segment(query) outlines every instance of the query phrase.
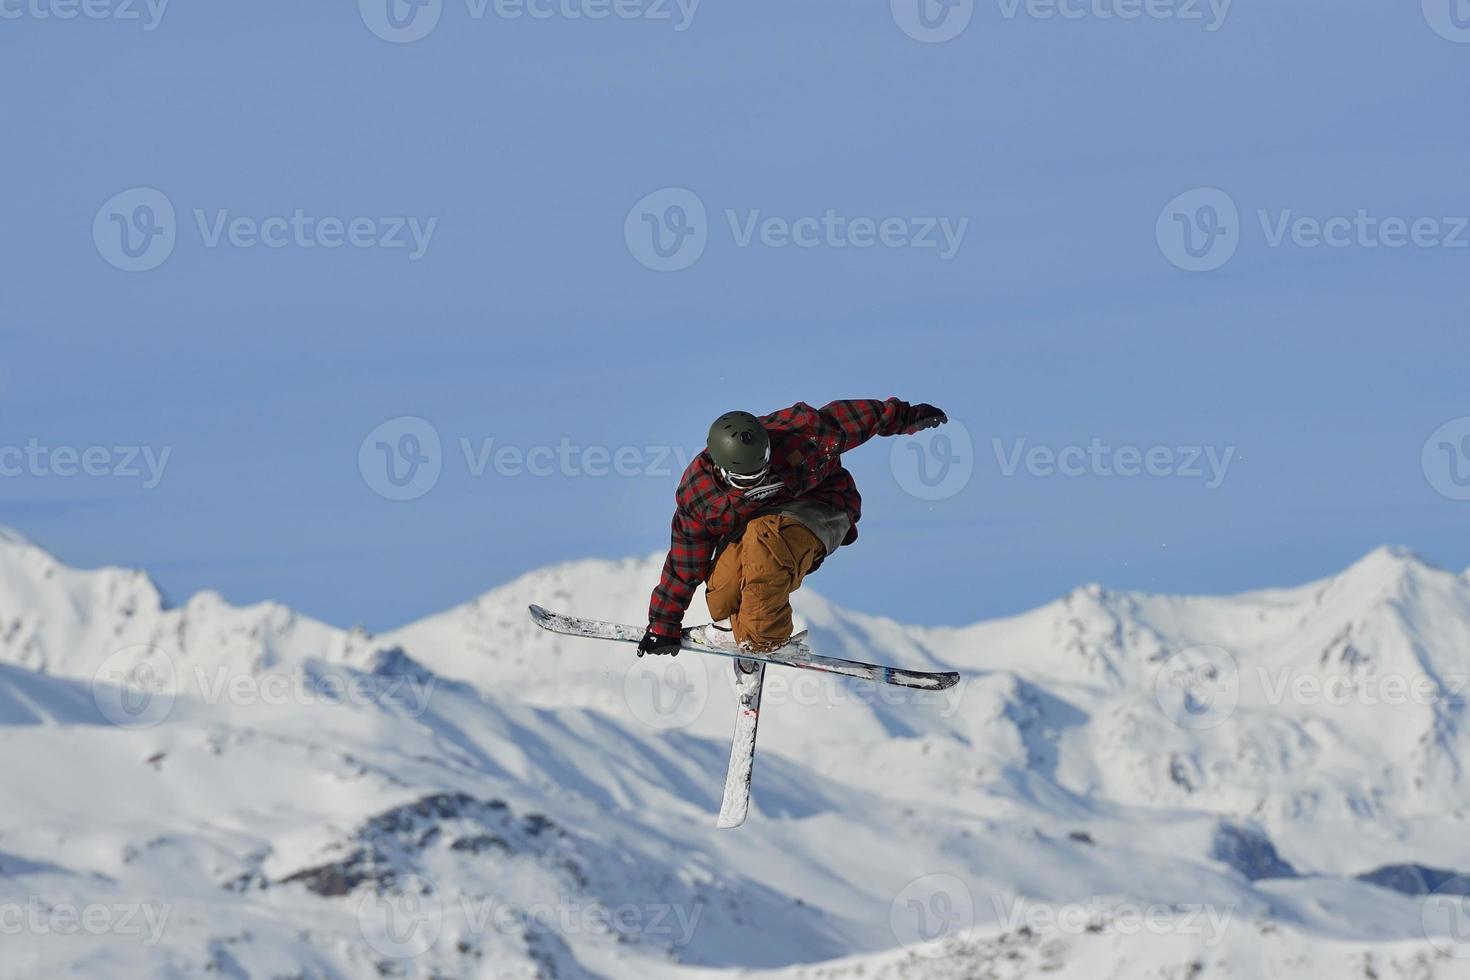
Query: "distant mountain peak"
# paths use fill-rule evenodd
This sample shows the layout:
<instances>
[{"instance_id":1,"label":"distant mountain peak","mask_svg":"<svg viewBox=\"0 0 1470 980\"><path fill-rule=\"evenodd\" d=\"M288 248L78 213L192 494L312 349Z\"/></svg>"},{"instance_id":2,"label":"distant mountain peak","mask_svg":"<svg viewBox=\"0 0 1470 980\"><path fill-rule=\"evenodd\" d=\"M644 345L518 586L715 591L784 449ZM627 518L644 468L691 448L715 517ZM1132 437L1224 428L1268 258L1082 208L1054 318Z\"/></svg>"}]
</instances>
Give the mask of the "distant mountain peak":
<instances>
[{"instance_id":1,"label":"distant mountain peak","mask_svg":"<svg viewBox=\"0 0 1470 980\"><path fill-rule=\"evenodd\" d=\"M1395 545L1383 545L1374 549L1334 577L1337 582L1362 586L1376 586L1389 587L1408 580L1428 576L1447 575L1451 574L1407 547Z\"/></svg>"},{"instance_id":2,"label":"distant mountain peak","mask_svg":"<svg viewBox=\"0 0 1470 980\"><path fill-rule=\"evenodd\" d=\"M1364 564L1371 563L1401 565L1406 564L1437 568L1434 564L1406 546L1385 544L1372 550L1355 564Z\"/></svg>"}]
</instances>

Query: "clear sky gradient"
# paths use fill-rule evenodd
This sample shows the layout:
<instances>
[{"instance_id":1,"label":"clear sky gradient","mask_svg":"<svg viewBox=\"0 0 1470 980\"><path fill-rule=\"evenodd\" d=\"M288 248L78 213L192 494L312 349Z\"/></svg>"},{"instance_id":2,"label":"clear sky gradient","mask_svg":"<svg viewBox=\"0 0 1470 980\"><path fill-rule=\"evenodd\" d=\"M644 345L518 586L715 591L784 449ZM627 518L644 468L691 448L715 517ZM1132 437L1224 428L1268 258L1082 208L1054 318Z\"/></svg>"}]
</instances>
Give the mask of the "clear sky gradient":
<instances>
[{"instance_id":1,"label":"clear sky gradient","mask_svg":"<svg viewBox=\"0 0 1470 980\"><path fill-rule=\"evenodd\" d=\"M812 585L845 605L913 621L956 623L1023 610L1090 580L1123 589L1210 593L1301 581L1337 570L1380 543L1402 543L1451 568L1470 565L1470 503L1459 499L1470 429L1439 426L1470 415L1470 234L1456 223L1470 202L1470 9L1350 0L1239 0L1224 11L1191 2L1125 21L1113 0L1068 4L1079 18L988 0L950 41L925 43L903 3L705 1L693 9L627 0L622 15L593 20L572 0L517 18L461 0L443 0L434 29L414 42L381 39L385 2L169 3L157 21L55 17L56 0L9 0L0 23L4 213L0 268L0 518L75 564L144 566L176 601L209 587L240 603L273 598L338 624L385 628L460 602L529 569L574 557L640 555L664 548L677 469L661 453L696 449L719 412L892 395L945 407L970 437L914 450L875 441L849 459L867 501L860 542L827 564ZM656 272L635 238L647 215L673 229L665 187L693 192L704 251L684 269ZM253 244L249 228L301 212L305 220L365 218L360 240L413 239L391 219L435 220L425 249L337 246L271 224L281 248ZM374 427L401 416L426 420L440 441L437 481L412 500L388 500L375 453L432 455L402 422L362 449ZM113 215L149 225L134 188L160 191L175 211L173 250L152 270L124 271ZM1211 271L1189 271L1174 225L1203 237L1221 227L1236 251ZM956 250L876 243L874 227L890 217L894 241L967 220ZM1423 244L1384 245L1384 219L1419 225ZM750 222L825 218L801 226L808 248ZM1233 453L1217 486L1191 446ZM1105 451L1161 448L1135 476ZM1200 187L1222 190L1239 215L1202 210L1219 197L1173 199ZM1333 225L1340 246L1316 243L1302 217ZM142 448L167 461L152 487ZM925 487L952 455L950 485ZM1048 466L1045 453L1062 453L1072 476Z\"/></svg>"}]
</instances>

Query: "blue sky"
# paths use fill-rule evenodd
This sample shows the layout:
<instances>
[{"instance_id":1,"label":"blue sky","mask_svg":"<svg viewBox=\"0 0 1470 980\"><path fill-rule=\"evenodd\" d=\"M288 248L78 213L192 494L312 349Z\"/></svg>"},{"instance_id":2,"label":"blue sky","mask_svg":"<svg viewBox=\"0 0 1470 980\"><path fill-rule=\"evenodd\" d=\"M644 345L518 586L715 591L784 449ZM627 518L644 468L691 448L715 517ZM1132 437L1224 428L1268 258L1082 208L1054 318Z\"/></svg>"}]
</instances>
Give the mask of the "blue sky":
<instances>
[{"instance_id":1,"label":"blue sky","mask_svg":"<svg viewBox=\"0 0 1470 980\"><path fill-rule=\"evenodd\" d=\"M1166 15L1117 18L1112 0L1045 17L1047 7L978 2L956 37L926 44L900 27L920 23L896 4L626 1L626 15L590 20L572 1L537 7L549 17L499 15L468 0L444 0L431 32L408 43L383 40L368 27L386 3L186 5L142 18L57 19L55 0L26 0L0 22L6 234L0 236L0 469L6 449L64 450L56 465L25 457L0 475L0 518L76 564L145 566L173 599L213 587L237 603L271 598L339 624L385 628L469 598L527 569L580 556L645 554L664 547L676 467L661 452L698 448L710 418L727 410L890 395L945 407L970 435L969 475L933 493L912 488L913 452L882 441L849 460L867 500L860 542L820 572L819 590L852 607L915 621L964 622L1038 605L1087 580L1113 587L1209 593L1296 582L1339 569L1381 542L1410 546L1450 568L1470 565L1470 502L1458 500L1460 471L1425 464L1425 443L1445 423L1466 417L1470 10L1415 4L1242 1L1214 10L1203 2L1152 7ZM388 500L359 463L364 439L385 420L423 418L441 442L433 486L411 500ZM667 188L693 194L704 251L677 271L653 271L636 230L672 220ZM174 211L172 250L148 271L126 271L113 216L154 227L139 188L160 192ZM1186 226L1211 243L1217 188L1236 212L1199 272L1167 229ZM1432 441L1428 457L1470 473L1470 424L1453 423ZM549 475L474 460L487 442L554 461ZM1026 454L1101 446L1077 476ZM781 225L832 215L811 248L782 243ZM253 245L253 230L300 213L312 231ZM1155 448L1154 474L1119 475L1114 452ZM595 449L624 452L625 472L587 475ZM92 474L65 475L67 449L93 449ZM1341 247L1319 243L1301 217L1333 226ZM362 246L327 247L355 218ZM1422 241L1388 248L1396 218ZM892 246L860 230L892 218ZM167 459L155 487L142 450ZM407 219L430 231L416 257ZM936 229L964 227L949 255ZM1215 482L1204 450L1231 460ZM408 422L385 430L396 453Z\"/></svg>"}]
</instances>

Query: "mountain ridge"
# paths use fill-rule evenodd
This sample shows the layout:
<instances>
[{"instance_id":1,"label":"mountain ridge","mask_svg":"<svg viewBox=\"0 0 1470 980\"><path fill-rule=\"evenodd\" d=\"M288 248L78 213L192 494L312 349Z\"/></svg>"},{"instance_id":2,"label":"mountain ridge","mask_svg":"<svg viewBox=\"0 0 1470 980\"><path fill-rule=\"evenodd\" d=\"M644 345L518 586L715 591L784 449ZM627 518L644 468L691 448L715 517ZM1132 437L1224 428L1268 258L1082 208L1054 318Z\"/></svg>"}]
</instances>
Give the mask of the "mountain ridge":
<instances>
[{"instance_id":1,"label":"mountain ridge","mask_svg":"<svg viewBox=\"0 0 1470 980\"><path fill-rule=\"evenodd\" d=\"M689 656L649 665L620 645L548 635L528 622L527 602L638 623L660 558L587 559L528 572L467 602L378 635L336 628L272 602L237 608L208 590L167 608L143 572L69 569L18 535L0 534L0 780L31 789L0 816L0 902L154 896L180 913L155 947L124 946L105 961L124 972L152 972L161 949L180 977L204 971L288 972L294 962L336 975L723 977L740 965L778 976L963 976L1004 961L1009 976L1083 976L1099 956L1121 974L1191 975L1193 961L1237 970L1296 945L1319 976L1341 977L1347 959L1432 976L1465 976L1452 929L1431 917L1430 897L1394 889L1452 886L1470 862L1464 763L1470 752L1464 706L1448 686L1470 667L1470 582L1397 548L1376 549L1339 574L1301 585L1220 597L1133 593L1086 585L1021 615L956 627L920 627L845 609L805 588L795 596L798 617L820 648L859 659L962 671L962 684L942 695L867 687L801 671L769 671L751 820L735 834L712 829L735 704L727 663ZM689 935L536 926L530 912L662 904L684 915ZM99 974L96 944L25 934L16 943L16 970ZM1178 917L1157 936L1126 932L1121 913L1147 905L1206 907L1225 922L1221 935L1190 932ZM1103 901L1102 919L1076 931L1015 924L1020 909ZM381 910L435 904L420 951L388 943ZM1430 697L1383 703L1393 677L1420 683ZM938 940L908 916L943 907L952 911ZM122 696L143 678L150 711L128 714ZM511 911L499 928L477 920L490 901Z\"/></svg>"}]
</instances>

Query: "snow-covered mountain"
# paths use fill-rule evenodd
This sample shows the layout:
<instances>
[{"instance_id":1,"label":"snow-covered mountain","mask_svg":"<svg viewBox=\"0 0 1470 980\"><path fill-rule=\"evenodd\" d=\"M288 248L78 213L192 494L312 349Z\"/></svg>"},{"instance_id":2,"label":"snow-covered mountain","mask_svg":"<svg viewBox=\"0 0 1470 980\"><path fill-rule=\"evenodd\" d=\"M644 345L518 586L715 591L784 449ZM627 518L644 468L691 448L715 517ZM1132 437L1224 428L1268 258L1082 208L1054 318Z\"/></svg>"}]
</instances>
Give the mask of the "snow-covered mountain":
<instances>
[{"instance_id":1,"label":"snow-covered mountain","mask_svg":"<svg viewBox=\"0 0 1470 980\"><path fill-rule=\"evenodd\" d=\"M768 671L751 821L735 832L713 829L735 703L727 663L688 655L654 666L615 646L538 632L524 612L528 603L639 623L658 559L577 562L530 573L465 605L383 635L337 629L271 603L237 609L209 592L173 608L139 571L71 569L12 531L0 535L0 976L720 977L738 970L776 977L1470 977L1470 919L1461 917L1469 860L1470 580L1385 548L1323 582L1223 598L1152 596L1088 587L1020 616L957 629L910 626L845 610L805 589L797 609L817 648L849 658L963 672L961 685L944 693L881 689L791 669Z\"/></svg>"}]
</instances>

